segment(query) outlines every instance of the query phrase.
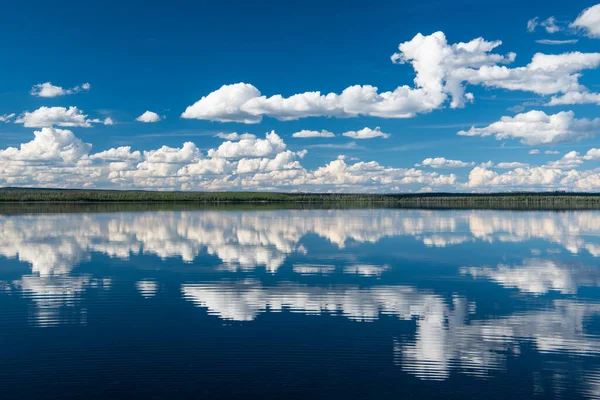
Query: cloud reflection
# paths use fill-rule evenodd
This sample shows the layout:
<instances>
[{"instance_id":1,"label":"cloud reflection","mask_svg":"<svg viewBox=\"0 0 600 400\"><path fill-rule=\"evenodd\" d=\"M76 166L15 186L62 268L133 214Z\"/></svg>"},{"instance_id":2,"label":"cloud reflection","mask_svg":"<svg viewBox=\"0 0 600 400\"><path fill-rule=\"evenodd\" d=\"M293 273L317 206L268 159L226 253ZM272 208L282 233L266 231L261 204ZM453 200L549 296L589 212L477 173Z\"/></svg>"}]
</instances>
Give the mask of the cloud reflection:
<instances>
[{"instance_id":1,"label":"cloud reflection","mask_svg":"<svg viewBox=\"0 0 600 400\"><path fill-rule=\"evenodd\" d=\"M563 212L445 211L384 209L380 210L300 210L228 212L205 211L93 214L52 214L0 216L0 255L30 263L34 271L43 276L66 274L76 265L89 259L90 253L95 252L118 258L127 259L133 254L150 254L162 258L179 257L185 262L191 262L201 253L217 256L231 270L251 270L261 265L274 274L291 253L306 254L308 250L300 240L309 235L316 235L326 240L338 249L346 249L349 243L375 243L386 237L410 236L430 247L445 247L463 245L468 243L523 242L530 240L544 240L550 244L555 244L574 254L584 252L595 257L600 256L600 212Z\"/></svg>"},{"instance_id":2,"label":"cloud reflection","mask_svg":"<svg viewBox=\"0 0 600 400\"><path fill-rule=\"evenodd\" d=\"M590 286L596 287L600 286L600 270L596 267L590 267L572 263L568 264L552 260L534 258L524 260L521 264L512 266L501 264L494 268L488 267L464 267L459 271L463 274L478 278L488 279L508 288L515 288L520 291L535 294L544 294L552 290L558 291L563 294L576 294L579 287Z\"/></svg>"},{"instance_id":3,"label":"cloud reflection","mask_svg":"<svg viewBox=\"0 0 600 400\"><path fill-rule=\"evenodd\" d=\"M532 342L540 353L562 352L584 356L600 355L600 338L585 333L584 325L587 320L600 314L600 304L587 303L570 300L556 300L546 309L523 312L500 318L474 319L475 305L463 297L455 296L449 301L438 295L407 286L380 286L361 288L356 286L318 287L287 283L274 286L263 286L259 281L245 280L182 285L182 295L196 305L207 309L208 313L225 320L240 321L253 321L262 313L286 311L313 315L328 314L344 317L354 321L363 322L375 321L383 315L390 315L405 321L416 321L414 340L394 340L395 358L404 371L423 379L443 380L448 378L451 371L455 369L466 374L484 376L490 371L505 368L507 354L520 354L522 345Z\"/></svg>"},{"instance_id":4,"label":"cloud reflection","mask_svg":"<svg viewBox=\"0 0 600 400\"><path fill-rule=\"evenodd\" d=\"M600 315L600 304L577 300L574 296L582 286L600 286L599 268L585 266L582 260L561 262L559 248L589 257L600 257L600 212L566 212L444 211L387 209L383 210L297 210L229 212L209 211L91 214L52 214L0 216L0 254L29 264L32 269L16 280L0 282L0 292L19 294L33 303L31 321L40 327L70 321L85 324L86 316L83 297L88 289L110 289L111 280L73 273L76 266L91 259L94 252L125 260L141 254L167 259L177 257L176 262L194 263L201 254L215 257L211 271L229 279L206 282L187 281L178 287L183 298L219 319L231 321L255 321L264 313L326 314L359 322L374 322L385 316L399 321L411 330L408 337L400 334L390 337L395 361L402 370L423 380L445 380L454 372L478 376L505 369L509 357L518 357L524 345L533 345L538 352L588 356L600 356L600 338L586 331L587 323ZM420 251L445 252L444 248L479 244L483 250L490 244L531 242L526 259L494 261L483 266L476 264L459 269L460 279L472 283L487 280L524 293L519 296L533 303L526 311L506 311L497 315L476 314L480 301L468 297L469 293L441 294L426 288L429 281L421 279L420 286L389 284L386 278L399 270L391 254L383 254L381 263L363 261L360 252L372 244L402 236L410 238L408 246L421 246ZM134 278L130 286L150 304L160 300L159 291L167 293L168 286L149 276ZM257 279L253 272L258 266L273 274L268 283ZM278 273L289 258L292 264L286 275ZM542 295L550 291L559 292L559 298ZM592 382L588 389L595 393L598 385ZM407 244L392 249L401 253ZM355 250L357 242L367 245Z\"/></svg>"}]
</instances>

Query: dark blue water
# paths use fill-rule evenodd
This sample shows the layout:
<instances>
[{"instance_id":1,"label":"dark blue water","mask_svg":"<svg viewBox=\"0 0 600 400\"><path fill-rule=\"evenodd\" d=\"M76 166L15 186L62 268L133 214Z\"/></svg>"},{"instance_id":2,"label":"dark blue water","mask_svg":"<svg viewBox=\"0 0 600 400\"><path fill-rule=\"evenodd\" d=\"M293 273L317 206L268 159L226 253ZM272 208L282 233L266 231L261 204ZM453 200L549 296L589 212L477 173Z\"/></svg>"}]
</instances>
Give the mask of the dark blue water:
<instances>
[{"instance_id":1,"label":"dark blue water","mask_svg":"<svg viewBox=\"0 0 600 400\"><path fill-rule=\"evenodd\" d=\"M488 398L600 398L600 212L365 210L184 211L0 214L0 395L1 399L248 398Z\"/></svg>"}]
</instances>

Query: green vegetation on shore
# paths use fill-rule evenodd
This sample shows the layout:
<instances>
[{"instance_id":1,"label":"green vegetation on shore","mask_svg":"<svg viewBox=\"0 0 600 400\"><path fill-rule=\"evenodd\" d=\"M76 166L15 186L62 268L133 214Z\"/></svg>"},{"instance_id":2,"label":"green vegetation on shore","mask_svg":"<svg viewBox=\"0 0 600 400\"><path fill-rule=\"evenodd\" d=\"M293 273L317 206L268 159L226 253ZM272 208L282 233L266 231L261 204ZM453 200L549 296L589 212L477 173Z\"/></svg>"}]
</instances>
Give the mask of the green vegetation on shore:
<instances>
[{"instance_id":1,"label":"green vegetation on shore","mask_svg":"<svg viewBox=\"0 0 600 400\"><path fill-rule=\"evenodd\" d=\"M304 206L330 207L335 206L373 206L435 208L485 208L532 209L600 209L600 194L592 193L542 192L541 193L521 192L482 194L431 193L427 194L343 194L244 192L197 192L151 191L88 190L0 188L0 203L32 203L36 202L49 203L185 203L201 205L266 205L270 204L294 208Z\"/></svg>"}]
</instances>

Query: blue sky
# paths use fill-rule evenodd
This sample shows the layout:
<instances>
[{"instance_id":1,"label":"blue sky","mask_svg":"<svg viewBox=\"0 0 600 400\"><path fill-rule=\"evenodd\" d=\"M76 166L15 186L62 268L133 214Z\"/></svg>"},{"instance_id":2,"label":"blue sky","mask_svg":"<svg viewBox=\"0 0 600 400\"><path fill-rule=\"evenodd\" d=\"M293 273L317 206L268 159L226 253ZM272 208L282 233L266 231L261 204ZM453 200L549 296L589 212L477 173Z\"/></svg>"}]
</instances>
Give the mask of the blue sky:
<instances>
[{"instance_id":1,"label":"blue sky","mask_svg":"<svg viewBox=\"0 0 600 400\"><path fill-rule=\"evenodd\" d=\"M0 114L7 122L0 125L0 186L25 186L215 190L358 191L396 192L419 191L574 190L597 191L600 186L597 109L600 102L600 7L589 1L484 2L465 0L406 2L280 2L69 2L57 6L41 2L6 5L0 37L5 60L0 67L4 79L0 91ZM378 87L376 100L372 92L342 96L344 90L355 85ZM291 136L303 130L332 132L333 137L299 138ZM255 134L230 142L216 134L234 132ZM393 104L385 101L383 93L405 86ZM535 54L562 56L544 58L525 71ZM480 37L484 43L502 42L472 50ZM321 96L307 107L307 99L317 90ZM450 89L451 84L462 88L466 96ZM136 121L147 110L153 118ZM379 137L360 138L380 131ZM400 43L411 43L401 51Z\"/></svg>"}]
</instances>

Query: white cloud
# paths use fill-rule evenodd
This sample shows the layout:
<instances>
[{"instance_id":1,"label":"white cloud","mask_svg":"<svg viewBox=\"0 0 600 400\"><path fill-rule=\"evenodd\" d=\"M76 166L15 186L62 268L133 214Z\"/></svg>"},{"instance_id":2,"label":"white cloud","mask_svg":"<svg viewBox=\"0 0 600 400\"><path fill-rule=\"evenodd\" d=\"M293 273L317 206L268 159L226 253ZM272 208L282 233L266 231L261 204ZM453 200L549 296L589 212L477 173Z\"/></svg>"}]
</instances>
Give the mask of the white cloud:
<instances>
[{"instance_id":1,"label":"white cloud","mask_svg":"<svg viewBox=\"0 0 600 400\"><path fill-rule=\"evenodd\" d=\"M240 174L263 172L277 171L289 169L301 169L301 165L296 160L303 157L305 153L301 152L297 153L288 150L277 154L274 158L243 158L238 161L235 173Z\"/></svg>"},{"instance_id":2,"label":"white cloud","mask_svg":"<svg viewBox=\"0 0 600 400\"><path fill-rule=\"evenodd\" d=\"M254 138L242 139L236 142L230 141L223 142L217 149L211 149L208 153L209 157L230 158L257 157L262 157L271 156L286 150L286 144L274 131L265 135L265 139L258 139Z\"/></svg>"},{"instance_id":3,"label":"white cloud","mask_svg":"<svg viewBox=\"0 0 600 400\"><path fill-rule=\"evenodd\" d=\"M528 154L533 155L541 154L539 153L541 152L537 149L533 149L529 151Z\"/></svg>"},{"instance_id":4,"label":"white cloud","mask_svg":"<svg viewBox=\"0 0 600 400\"><path fill-rule=\"evenodd\" d=\"M245 139L254 139L257 137L254 135L249 133L239 134L235 132L230 133L226 133L222 132L216 134L215 137L230 141L235 141Z\"/></svg>"},{"instance_id":5,"label":"white cloud","mask_svg":"<svg viewBox=\"0 0 600 400\"><path fill-rule=\"evenodd\" d=\"M551 162L543 166L534 166L523 168L517 168L501 174L478 165L470 172L468 181L465 187L470 188L488 188L494 191L519 190L560 190L597 191L600 186L600 173L596 170L577 170L586 160L598 159L599 153L596 149L591 149L584 157L573 151L568 153L560 160Z\"/></svg>"},{"instance_id":6,"label":"white cloud","mask_svg":"<svg viewBox=\"0 0 600 400\"><path fill-rule=\"evenodd\" d=\"M586 90L578 81L582 70L597 68L600 64L600 53L592 53L570 52L572 53L554 54L550 55L539 53L534 54L531 62L524 67L508 68L504 66L485 66L476 70L472 68L460 68L452 72L455 79L475 85L512 90L528 91L543 95Z\"/></svg>"},{"instance_id":7,"label":"white cloud","mask_svg":"<svg viewBox=\"0 0 600 400\"><path fill-rule=\"evenodd\" d=\"M560 96L552 96L551 100L546 104L549 106L562 105L585 104L595 104L600 105L600 93L596 93L587 91L581 92L568 92Z\"/></svg>"},{"instance_id":8,"label":"white cloud","mask_svg":"<svg viewBox=\"0 0 600 400\"><path fill-rule=\"evenodd\" d=\"M447 159L443 157L438 157L434 158L427 158L423 160L420 164L416 164L417 167L424 166L428 166L434 168L460 168L473 166L475 164L472 162L464 162L459 160L455 160Z\"/></svg>"},{"instance_id":9,"label":"white cloud","mask_svg":"<svg viewBox=\"0 0 600 400\"><path fill-rule=\"evenodd\" d=\"M534 32L538 26L543 27L547 33L552 34L563 30L563 27L558 25L555 17L552 16L540 22L538 16L532 19L527 22L527 28L528 32Z\"/></svg>"},{"instance_id":10,"label":"white cloud","mask_svg":"<svg viewBox=\"0 0 600 400\"><path fill-rule=\"evenodd\" d=\"M600 149L598 148L593 148L589 150L583 158L586 160L600 160Z\"/></svg>"},{"instance_id":11,"label":"white cloud","mask_svg":"<svg viewBox=\"0 0 600 400\"><path fill-rule=\"evenodd\" d=\"M199 154L199 150L195 144L191 142L185 142L182 148L174 148L167 146L163 146L156 150L144 151L145 162L150 163L156 163L161 164L165 163L169 164L174 163L184 163L192 161L198 158Z\"/></svg>"},{"instance_id":12,"label":"white cloud","mask_svg":"<svg viewBox=\"0 0 600 400\"><path fill-rule=\"evenodd\" d=\"M540 18L536 17L527 21L527 28L528 32L534 32L537 27L539 23L539 19Z\"/></svg>"},{"instance_id":13,"label":"white cloud","mask_svg":"<svg viewBox=\"0 0 600 400\"><path fill-rule=\"evenodd\" d=\"M578 43L578 39L558 40L545 39L541 39L539 40L535 40L536 43L548 45L557 45L574 44Z\"/></svg>"},{"instance_id":14,"label":"white cloud","mask_svg":"<svg viewBox=\"0 0 600 400\"><path fill-rule=\"evenodd\" d=\"M503 43L478 38L465 43L448 44L442 31L426 36L418 34L411 40L400 44L399 49L391 58L394 63L410 63L416 75L413 86L402 85L392 91L380 92L378 88L370 85L357 85L348 87L340 93L323 94L318 91L295 94L288 97L278 94L267 97L251 84L243 83L224 85L187 108L181 117L226 122L259 123L264 115L284 121L310 117L347 117L368 116L386 118L409 118L441 108L450 98L450 108L462 107L475 99L473 94L466 92L466 85L480 85L485 87L524 91L547 95L588 90L578 82L582 70L600 67L600 53L535 54L529 64L521 67L510 68L503 65L514 62L516 53L502 55L491 52ZM554 19L543 21L547 29L554 30Z\"/></svg>"},{"instance_id":15,"label":"white cloud","mask_svg":"<svg viewBox=\"0 0 600 400\"><path fill-rule=\"evenodd\" d=\"M135 150L128 146L106 149L96 153L90 153L91 145L81 141L68 130L46 127L34 133L34 139L19 146L0 150L0 186L92 188L195 190L253 190L325 192L392 192L479 189L492 190L521 189L550 189L597 190L600 186L600 170L580 170L587 161L600 159L600 149L591 149L586 153L569 152L559 160L540 166L530 166L517 162L483 163L471 171L468 182L460 182L455 174L442 174L435 170L426 171L416 168L402 168L385 166L375 161L359 161L343 156L310 169L302 165L307 150L290 151L283 140L274 132L267 133L263 138L252 138L228 141L204 153L193 142L186 142L180 147L165 146L144 151ZM442 158L425 160L419 165L437 168L469 167L475 163ZM494 172L493 168L511 169L506 173Z\"/></svg>"},{"instance_id":16,"label":"white cloud","mask_svg":"<svg viewBox=\"0 0 600 400\"><path fill-rule=\"evenodd\" d=\"M552 186L558 182L564 173L560 169L552 168L537 167L529 168L518 168L502 174L490 170L483 167L477 166L470 172L467 186L473 188L486 186L499 188L499 190L506 190L506 188L519 187L527 187Z\"/></svg>"},{"instance_id":17,"label":"white cloud","mask_svg":"<svg viewBox=\"0 0 600 400\"><path fill-rule=\"evenodd\" d=\"M115 123L113 119L111 117L107 117L103 120L103 124L106 125L113 125Z\"/></svg>"},{"instance_id":18,"label":"white cloud","mask_svg":"<svg viewBox=\"0 0 600 400\"><path fill-rule=\"evenodd\" d=\"M0 122L8 123L14 118L16 114L14 113L9 113L11 114L6 114L0 115Z\"/></svg>"},{"instance_id":19,"label":"white cloud","mask_svg":"<svg viewBox=\"0 0 600 400\"><path fill-rule=\"evenodd\" d=\"M297 94L287 97L280 95L265 97L255 86L245 83L226 85L202 98L183 113L181 117L229 122L259 123L264 115L283 120L290 120L313 116L354 117L361 115L389 118L409 118L419 113L426 113L441 107L451 94L451 107L462 107L465 103L473 100L473 95L465 92L462 82L469 73L465 71L457 75L456 71L471 69L476 72L483 68L513 62L516 54L510 53L505 56L489 52L500 45L500 41L489 42L479 38L466 43L458 43L449 45L443 32L437 32L428 36L418 34L412 40L399 45L399 52L392 56L392 61L398 63L410 63L416 73L415 86L399 86L394 91L380 92L376 87L369 85L357 85L346 88L339 94L335 93L323 94L317 91Z\"/></svg>"},{"instance_id":20,"label":"white cloud","mask_svg":"<svg viewBox=\"0 0 600 400\"><path fill-rule=\"evenodd\" d=\"M560 154L560 152L555 150L548 150L544 151L544 154L549 155L556 155Z\"/></svg>"},{"instance_id":21,"label":"white cloud","mask_svg":"<svg viewBox=\"0 0 600 400\"><path fill-rule=\"evenodd\" d=\"M37 84L33 86L30 92L31 95L39 97L50 98L67 95L90 90L91 86L89 83L84 83L69 89L65 89L59 86L52 85L52 82L44 82L46 83Z\"/></svg>"},{"instance_id":22,"label":"white cloud","mask_svg":"<svg viewBox=\"0 0 600 400\"><path fill-rule=\"evenodd\" d=\"M148 110L136 118L136 121L146 123L152 123L159 122L162 118L156 113Z\"/></svg>"},{"instance_id":23,"label":"white cloud","mask_svg":"<svg viewBox=\"0 0 600 400\"><path fill-rule=\"evenodd\" d=\"M520 139L523 144L531 145L550 144L573 141L595 136L600 129L600 118L592 119L576 119L573 111L560 112L553 115L548 115L541 111L530 111L513 117L505 116L499 121L481 129L473 127L467 131L460 131L457 135L468 136L495 136L498 140L511 138Z\"/></svg>"},{"instance_id":24,"label":"white cloud","mask_svg":"<svg viewBox=\"0 0 600 400\"><path fill-rule=\"evenodd\" d=\"M89 159L97 159L107 161L138 161L141 159L141 155L140 151L131 152L131 146L122 146L124 147L113 148L91 155Z\"/></svg>"},{"instance_id":25,"label":"white cloud","mask_svg":"<svg viewBox=\"0 0 600 400\"><path fill-rule=\"evenodd\" d=\"M31 128L40 128L52 126L57 126L73 128L90 128L97 120L88 119L86 114L81 110L76 107L72 106L68 108L62 107L41 107L32 112L26 111L15 120L15 124L22 124L26 127Z\"/></svg>"},{"instance_id":26,"label":"white cloud","mask_svg":"<svg viewBox=\"0 0 600 400\"><path fill-rule=\"evenodd\" d=\"M380 131L380 126L373 129L366 127L358 131L348 131L343 133L342 135L348 137L355 139L370 139L380 137L384 139L388 139L392 135Z\"/></svg>"},{"instance_id":27,"label":"white cloud","mask_svg":"<svg viewBox=\"0 0 600 400\"><path fill-rule=\"evenodd\" d=\"M576 19L574 22L569 25L570 27L582 30L588 37L593 38L600 38L600 3L584 10Z\"/></svg>"},{"instance_id":28,"label":"white cloud","mask_svg":"<svg viewBox=\"0 0 600 400\"><path fill-rule=\"evenodd\" d=\"M516 162L501 162L494 165L495 168L503 169L507 169L524 168L529 166L530 165L526 163Z\"/></svg>"},{"instance_id":29,"label":"white cloud","mask_svg":"<svg viewBox=\"0 0 600 400\"><path fill-rule=\"evenodd\" d=\"M16 119L14 123L22 123L26 127L34 127L34 128L55 126L66 127L91 127L92 123L99 122L98 120L93 120L86 118L89 117L75 106L70 106L68 109L64 107L46 107L44 106L32 112L27 111Z\"/></svg>"},{"instance_id":30,"label":"white cloud","mask_svg":"<svg viewBox=\"0 0 600 400\"><path fill-rule=\"evenodd\" d=\"M298 138L330 138L335 136L335 134L331 132L324 130L319 131L309 130L301 130L301 131L293 133L291 137Z\"/></svg>"},{"instance_id":31,"label":"white cloud","mask_svg":"<svg viewBox=\"0 0 600 400\"><path fill-rule=\"evenodd\" d=\"M571 168L576 168L583 163L583 160L579 153L575 151L571 151L566 153L562 158L556 161L552 161L547 164L549 167L556 168L566 169Z\"/></svg>"},{"instance_id":32,"label":"white cloud","mask_svg":"<svg viewBox=\"0 0 600 400\"><path fill-rule=\"evenodd\" d=\"M72 131L48 127L44 127L39 131L34 131L34 139L27 143L21 144L19 148L10 147L0 151L0 161L28 161L36 163L61 162L71 164L75 163L88 153L92 145L84 143L79 139L75 137Z\"/></svg>"},{"instance_id":33,"label":"white cloud","mask_svg":"<svg viewBox=\"0 0 600 400\"><path fill-rule=\"evenodd\" d=\"M547 33L552 34L558 32L562 30L562 28L557 25L555 17L549 17L544 21L539 24L544 27Z\"/></svg>"},{"instance_id":34,"label":"white cloud","mask_svg":"<svg viewBox=\"0 0 600 400\"><path fill-rule=\"evenodd\" d=\"M259 115L252 115L242 110L242 108L247 101L261 96L260 91L251 84L240 83L229 85L224 85L219 89L202 98L191 106L187 107L181 118L212 120L222 122L241 122L249 124L261 122L262 117Z\"/></svg>"}]
</instances>

